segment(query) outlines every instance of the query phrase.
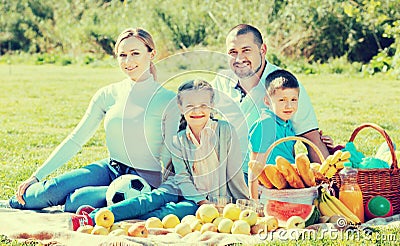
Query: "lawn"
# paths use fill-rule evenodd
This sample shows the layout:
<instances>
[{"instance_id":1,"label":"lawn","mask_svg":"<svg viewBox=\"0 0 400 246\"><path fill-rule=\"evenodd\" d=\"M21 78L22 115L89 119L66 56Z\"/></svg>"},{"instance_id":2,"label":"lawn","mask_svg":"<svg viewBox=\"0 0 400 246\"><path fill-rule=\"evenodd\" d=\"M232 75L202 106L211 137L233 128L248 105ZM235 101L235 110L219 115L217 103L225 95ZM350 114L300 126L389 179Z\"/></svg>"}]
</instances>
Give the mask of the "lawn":
<instances>
[{"instance_id":1,"label":"lawn","mask_svg":"<svg viewBox=\"0 0 400 246\"><path fill-rule=\"evenodd\" d=\"M5 199L12 195L19 183L29 177L34 170L46 159L51 152L69 133L79 121L84 113L92 95L102 86L119 81L125 77L117 67L103 68L46 65L40 66L10 65L0 65L0 112L1 134L0 155L1 171L0 178L1 182L0 199ZM399 81L387 79L381 77L363 78L356 76L350 77L343 75L299 75L300 80L306 88L312 101L319 120L321 129L338 143L345 143L348 139L355 127L364 122L373 122L383 127L395 142L400 141L398 98L400 92ZM52 175L56 175L107 156L104 140L104 133L102 125L94 136L74 158ZM379 146L384 141L381 135L371 129L361 132L355 142L358 147L367 155L373 155ZM181 76L166 85L171 89L175 89L178 82L183 80ZM202 74L207 78L213 78L210 74ZM325 243L334 245L334 241L325 241ZM182 76L188 78L191 74L186 74Z\"/></svg>"}]
</instances>

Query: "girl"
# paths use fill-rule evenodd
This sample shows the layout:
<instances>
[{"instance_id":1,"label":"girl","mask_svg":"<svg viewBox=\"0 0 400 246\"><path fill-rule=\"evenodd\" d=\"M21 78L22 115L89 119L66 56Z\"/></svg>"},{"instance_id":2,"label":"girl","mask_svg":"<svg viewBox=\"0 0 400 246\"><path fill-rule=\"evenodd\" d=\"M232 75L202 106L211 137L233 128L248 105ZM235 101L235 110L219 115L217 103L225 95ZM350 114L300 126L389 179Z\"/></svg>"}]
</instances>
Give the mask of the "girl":
<instances>
[{"instance_id":1,"label":"girl","mask_svg":"<svg viewBox=\"0 0 400 246\"><path fill-rule=\"evenodd\" d=\"M9 204L12 208L25 209L39 209L56 205L64 205L65 211L74 212L83 204L99 207L106 206L105 194L108 186L115 178L127 173L140 175L153 187L158 187L161 182L161 150L164 143L163 135L167 138L176 133L178 124L177 119L179 113L177 109L175 115L173 110L164 111L166 105L175 97L174 93L163 88L155 81L151 71L153 59L156 53L154 42L150 34L141 28L123 30L117 39L115 46L115 52L120 68L128 76L125 80L102 88L94 95L85 114L80 122L70 135L57 147L46 161L25 181L18 188L16 195L9 200ZM86 166L45 181L44 178L72 158L93 135L103 119L106 136L106 143L109 153L109 157Z\"/></svg>"},{"instance_id":2,"label":"girl","mask_svg":"<svg viewBox=\"0 0 400 246\"><path fill-rule=\"evenodd\" d=\"M190 80L179 87L177 98L179 108L182 114L179 133L174 138L171 150L172 154L172 162L175 172L175 176L170 176L159 188L152 191L107 207L115 215L115 221L135 218L140 219L146 219L154 216L161 219L170 212L176 214L180 219L189 214L194 214L199 205L209 202L210 197L217 196L233 197L233 201L242 198L249 198L248 189L245 183L241 167L242 161L240 149L236 134L231 125L224 121L212 119L211 110L215 93L209 83L201 80ZM75 230L84 224L94 224L95 215L100 209L96 209L89 214L73 215L71 219L71 227ZM84 208L86 212L92 210Z\"/></svg>"}]
</instances>

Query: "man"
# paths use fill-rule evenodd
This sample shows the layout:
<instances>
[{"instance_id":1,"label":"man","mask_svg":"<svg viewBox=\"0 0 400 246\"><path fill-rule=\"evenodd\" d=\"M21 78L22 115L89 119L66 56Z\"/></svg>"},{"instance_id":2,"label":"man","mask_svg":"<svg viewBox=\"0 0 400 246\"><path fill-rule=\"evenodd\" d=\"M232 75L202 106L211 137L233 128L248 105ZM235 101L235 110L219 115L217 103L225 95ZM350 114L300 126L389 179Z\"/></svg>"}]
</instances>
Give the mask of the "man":
<instances>
[{"instance_id":1,"label":"man","mask_svg":"<svg viewBox=\"0 0 400 246\"><path fill-rule=\"evenodd\" d=\"M247 183L248 163L249 159L248 148L248 129L260 116L261 112L261 108L265 107L264 100L265 92L264 81L268 74L280 68L266 61L267 47L259 30L251 25L244 24L240 24L231 29L228 34L226 40L226 47L229 57L230 71L223 71L215 78L212 84L217 93L215 106L222 116L234 125L241 141L241 147L243 159L243 170L245 174L245 179ZM306 92L304 87L300 84L299 109L293 118L293 124L296 135L304 137L313 142L321 151L325 157L329 155L326 145L322 142L315 113L309 97ZM321 162L315 152L311 147L307 146L309 156L312 162Z\"/></svg>"}]
</instances>

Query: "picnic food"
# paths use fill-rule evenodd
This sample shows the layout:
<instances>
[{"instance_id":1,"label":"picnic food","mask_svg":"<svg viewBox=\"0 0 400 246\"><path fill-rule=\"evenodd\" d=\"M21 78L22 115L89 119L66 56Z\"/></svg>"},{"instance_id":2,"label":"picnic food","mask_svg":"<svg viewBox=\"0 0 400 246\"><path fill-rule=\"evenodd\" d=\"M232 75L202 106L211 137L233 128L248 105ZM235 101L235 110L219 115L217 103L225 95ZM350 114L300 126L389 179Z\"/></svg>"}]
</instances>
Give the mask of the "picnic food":
<instances>
[{"instance_id":1,"label":"picnic food","mask_svg":"<svg viewBox=\"0 0 400 246\"><path fill-rule=\"evenodd\" d=\"M256 234L262 232L266 233L267 232L275 231L278 227L278 220L273 216L266 216L264 217L258 218L258 219L255 225L251 227L251 232L252 234Z\"/></svg>"},{"instance_id":2,"label":"picnic food","mask_svg":"<svg viewBox=\"0 0 400 246\"><path fill-rule=\"evenodd\" d=\"M324 161L321 165L319 172L326 177L330 179L331 178L336 174L336 172L344 167L344 163L349 161L349 159L351 155L349 151L345 151L343 152L340 150L336 150L333 155L329 155Z\"/></svg>"},{"instance_id":3,"label":"picnic food","mask_svg":"<svg viewBox=\"0 0 400 246\"><path fill-rule=\"evenodd\" d=\"M236 204L230 203L226 205L223 210L223 217L228 218L234 221L239 219L239 218L241 211L240 207Z\"/></svg>"},{"instance_id":4,"label":"picnic food","mask_svg":"<svg viewBox=\"0 0 400 246\"><path fill-rule=\"evenodd\" d=\"M267 164L265 167L264 172L271 183L278 189L283 189L288 187L288 184L284 176L280 172L277 168L276 166Z\"/></svg>"},{"instance_id":5,"label":"picnic food","mask_svg":"<svg viewBox=\"0 0 400 246\"><path fill-rule=\"evenodd\" d=\"M185 222L183 223L181 223L176 226L174 230L175 232L176 233L182 236L183 237L188 234L192 232L192 231L189 224Z\"/></svg>"},{"instance_id":6,"label":"picnic food","mask_svg":"<svg viewBox=\"0 0 400 246\"><path fill-rule=\"evenodd\" d=\"M167 229L169 228L173 228L180 223L180 221L178 217L176 215L172 214L169 214L165 216L162 220L163 227Z\"/></svg>"},{"instance_id":7,"label":"picnic food","mask_svg":"<svg viewBox=\"0 0 400 246\"><path fill-rule=\"evenodd\" d=\"M236 220L235 222L234 220L231 230L231 234L242 234L249 235L251 230L250 226L246 221L240 220Z\"/></svg>"},{"instance_id":8,"label":"picnic food","mask_svg":"<svg viewBox=\"0 0 400 246\"><path fill-rule=\"evenodd\" d=\"M218 231L217 226L215 224L211 223L206 223L204 224L203 224L200 230L201 235L202 234L207 231L216 232Z\"/></svg>"},{"instance_id":9,"label":"picnic food","mask_svg":"<svg viewBox=\"0 0 400 246\"><path fill-rule=\"evenodd\" d=\"M109 233L109 229L99 225L95 225L92 231L91 230L91 234L96 235L108 235Z\"/></svg>"},{"instance_id":10,"label":"picnic food","mask_svg":"<svg viewBox=\"0 0 400 246\"><path fill-rule=\"evenodd\" d=\"M94 227L91 225L82 225L84 226L80 226L77 230L77 232L85 233L90 234L91 234L92 231Z\"/></svg>"},{"instance_id":11,"label":"picnic food","mask_svg":"<svg viewBox=\"0 0 400 246\"><path fill-rule=\"evenodd\" d=\"M305 227L305 223L304 219L299 216L293 216L289 218L286 223L286 229L304 229Z\"/></svg>"},{"instance_id":12,"label":"picnic food","mask_svg":"<svg viewBox=\"0 0 400 246\"><path fill-rule=\"evenodd\" d=\"M267 216L274 216L278 221L278 225L281 227L286 227L286 224L289 218L293 216L300 216L305 222L306 226L313 224L319 220L319 212L315 205L301 204L294 203L284 202L273 200L268 200L266 204L265 203L264 214Z\"/></svg>"},{"instance_id":13,"label":"picnic food","mask_svg":"<svg viewBox=\"0 0 400 246\"><path fill-rule=\"evenodd\" d=\"M221 233L230 233L231 229L233 225L233 221L232 220L227 218L223 218L218 225L218 231Z\"/></svg>"},{"instance_id":14,"label":"picnic food","mask_svg":"<svg viewBox=\"0 0 400 246\"><path fill-rule=\"evenodd\" d=\"M202 204L197 210L198 213L200 218L204 223L208 223L213 221L215 218L219 217L219 213L216 207L212 204Z\"/></svg>"},{"instance_id":15,"label":"picnic food","mask_svg":"<svg viewBox=\"0 0 400 246\"><path fill-rule=\"evenodd\" d=\"M134 223L128 230L128 235L134 237L140 237L147 238L148 236L148 231L144 224L145 223Z\"/></svg>"},{"instance_id":16,"label":"picnic food","mask_svg":"<svg viewBox=\"0 0 400 246\"><path fill-rule=\"evenodd\" d=\"M295 161L298 172L306 187L316 186L314 185L316 185L314 173L312 169L310 167L310 161L306 154L303 153L301 154L296 155Z\"/></svg>"},{"instance_id":17,"label":"picnic food","mask_svg":"<svg viewBox=\"0 0 400 246\"><path fill-rule=\"evenodd\" d=\"M96 214L95 217L95 221L96 225L102 226L108 228L109 228L113 225L114 221L114 214L109 210L105 208L101 208Z\"/></svg>"},{"instance_id":18,"label":"picnic food","mask_svg":"<svg viewBox=\"0 0 400 246\"><path fill-rule=\"evenodd\" d=\"M244 220L245 221L251 226L255 224L256 224L257 220L257 213L254 211L250 209L245 209L240 213L239 218L240 220Z\"/></svg>"},{"instance_id":19,"label":"picnic food","mask_svg":"<svg viewBox=\"0 0 400 246\"><path fill-rule=\"evenodd\" d=\"M276 166L279 171L285 178L291 187L296 188L305 188L304 184L301 179L299 175L295 169L290 163L289 161L284 158L280 156L276 156Z\"/></svg>"},{"instance_id":20,"label":"picnic food","mask_svg":"<svg viewBox=\"0 0 400 246\"><path fill-rule=\"evenodd\" d=\"M336 197L329 194L327 192L325 189L322 189L321 198L320 196L319 205L319 209L322 215L328 216L330 217L334 215L341 215L350 223L357 224L361 222L359 218L349 209L338 199Z\"/></svg>"},{"instance_id":21,"label":"picnic food","mask_svg":"<svg viewBox=\"0 0 400 246\"><path fill-rule=\"evenodd\" d=\"M147 219L145 223L146 228L163 228L163 224L161 220L159 218L155 217L151 217Z\"/></svg>"}]
</instances>

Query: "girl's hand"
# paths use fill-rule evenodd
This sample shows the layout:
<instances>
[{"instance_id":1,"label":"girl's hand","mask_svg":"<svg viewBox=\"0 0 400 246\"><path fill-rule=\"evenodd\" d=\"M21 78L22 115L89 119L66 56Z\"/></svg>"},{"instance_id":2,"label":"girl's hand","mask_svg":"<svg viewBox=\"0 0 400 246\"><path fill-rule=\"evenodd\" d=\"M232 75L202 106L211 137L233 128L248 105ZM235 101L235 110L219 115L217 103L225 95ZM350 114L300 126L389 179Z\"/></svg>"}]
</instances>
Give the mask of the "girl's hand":
<instances>
[{"instance_id":1,"label":"girl's hand","mask_svg":"<svg viewBox=\"0 0 400 246\"><path fill-rule=\"evenodd\" d=\"M38 180L34 175L26 180L21 184L18 187L17 194L16 192L16 197L18 201L21 205L25 205L25 201L23 199L23 195L28 187L33 184L38 182Z\"/></svg>"},{"instance_id":2,"label":"girl's hand","mask_svg":"<svg viewBox=\"0 0 400 246\"><path fill-rule=\"evenodd\" d=\"M197 203L199 207L200 206L204 204L208 204L211 203L207 200L204 200L200 201Z\"/></svg>"},{"instance_id":3,"label":"girl's hand","mask_svg":"<svg viewBox=\"0 0 400 246\"><path fill-rule=\"evenodd\" d=\"M326 145L328 149L331 149L335 147L334 145L334 141L333 140L330 136L326 135L323 135L323 133L321 129L319 132L321 136L321 141Z\"/></svg>"}]
</instances>

